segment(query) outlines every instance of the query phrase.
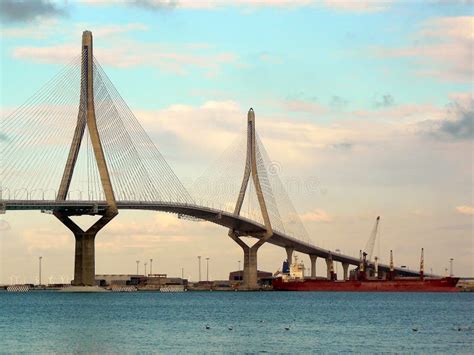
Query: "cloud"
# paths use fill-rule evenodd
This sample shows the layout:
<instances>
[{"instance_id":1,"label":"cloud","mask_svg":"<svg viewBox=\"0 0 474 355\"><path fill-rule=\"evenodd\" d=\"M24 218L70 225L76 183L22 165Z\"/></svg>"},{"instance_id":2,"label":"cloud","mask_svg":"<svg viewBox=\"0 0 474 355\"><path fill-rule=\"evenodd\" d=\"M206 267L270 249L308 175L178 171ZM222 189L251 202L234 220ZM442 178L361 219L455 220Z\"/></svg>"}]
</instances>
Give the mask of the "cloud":
<instances>
[{"instance_id":1,"label":"cloud","mask_svg":"<svg viewBox=\"0 0 474 355\"><path fill-rule=\"evenodd\" d=\"M169 44L148 44L122 38L116 41L109 41L109 46L97 48L94 53L102 65L123 68L142 66L154 67L177 75L187 75L193 70L201 70L208 76L214 76L219 73L222 67L228 65L238 65L238 58L233 52L219 52L212 48L192 43L175 45ZM12 54L14 58L42 63L67 64L78 52L77 45L62 44L47 47L21 46L14 48ZM112 26L98 28L97 32L103 32L108 35L117 34L121 31L144 30L145 26L138 24L131 24L122 29Z\"/></svg>"},{"instance_id":2,"label":"cloud","mask_svg":"<svg viewBox=\"0 0 474 355\"><path fill-rule=\"evenodd\" d=\"M33 23L29 25L23 25L20 27L15 26L2 29L2 36L6 38L19 38L44 39L56 35L58 30L62 25L57 19L47 19L37 23ZM73 26L69 27L69 31L64 33L72 38L78 39L77 34L82 32L84 28L91 29L94 35L103 39L106 37L109 39L114 36L137 31L147 31L149 26L139 23L131 23L120 25L108 24L110 25L93 25L86 23L78 23ZM61 27L61 31L64 32Z\"/></svg>"},{"instance_id":3,"label":"cloud","mask_svg":"<svg viewBox=\"0 0 474 355\"><path fill-rule=\"evenodd\" d=\"M9 222L5 220L0 220L0 232L10 230L11 228Z\"/></svg>"},{"instance_id":4,"label":"cloud","mask_svg":"<svg viewBox=\"0 0 474 355\"><path fill-rule=\"evenodd\" d=\"M447 120L443 121L439 127L439 131L438 132L451 138L456 139L470 139L474 138L474 110L464 111L460 109L458 119L454 120Z\"/></svg>"},{"instance_id":5,"label":"cloud","mask_svg":"<svg viewBox=\"0 0 474 355\"><path fill-rule=\"evenodd\" d=\"M349 102L348 100L342 97L338 96L332 96L331 100L330 101L330 105L332 108L341 109L346 108Z\"/></svg>"},{"instance_id":6,"label":"cloud","mask_svg":"<svg viewBox=\"0 0 474 355\"><path fill-rule=\"evenodd\" d=\"M337 150L346 151L351 150L354 145L353 143L343 142L344 143L340 143L332 144L331 147Z\"/></svg>"},{"instance_id":7,"label":"cloud","mask_svg":"<svg viewBox=\"0 0 474 355\"><path fill-rule=\"evenodd\" d=\"M109 37L115 35L137 31L147 31L149 26L139 23L128 23L130 24L118 25L106 25L95 28L93 31L94 36L99 37Z\"/></svg>"},{"instance_id":8,"label":"cloud","mask_svg":"<svg viewBox=\"0 0 474 355\"><path fill-rule=\"evenodd\" d=\"M405 58L412 59L416 68L415 71L417 75L433 77L444 81L467 82L471 82L473 77L474 72L472 64L473 58L474 35L472 30L474 17L470 16L459 16L457 17L440 17L431 19L423 22L420 27L417 33L413 34L413 43L409 46L398 48L380 48L376 49L376 54L382 57Z\"/></svg>"},{"instance_id":9,"label":"cloud","mask_svg":"<svg viewBox=\"0 0 474 355\"><path fill-rule=\"evenodd\" d=\"M421 134L426 135L426 127L421 125L428 117L437 123L441 122L446 113L444 108L428 104L408 105L401 105L372 110L361 110L346 112L332 111L328 108L312 101L298 100L284 100L283 105L286 112L271 115L267 115L255 108L259 133L263 140L271 159L277 159L293 166L301 166L321 156L317 151L326 150L344 153L364 150L368 147L408 139L416 140ZM245 126L246 109L237 102L229 100L208 101L196 106L190 105L176 104L160 110L133 110L140 121L155 140L168 147L178 159L186 160L190 155L195 156L198 161L223 151L233 142ZM302 119L295 119L295 111L332 118L330 120L318 121Z\"/></svg>"},{"instance_id":10,"label":"cloud","mask_svg":"<svg viewBox=\"0 0 474 355\"><path fill-rule=\"evenodd\" d=\"M140 7L144 9L151 10L162 10L175 9L179 2L178 0L131 0L133 1L129 1L129 5Z\"/></svg>"},{"instance_id":11,"label":"cloud","mask_svg":"<svg viewBox=\"0 0 474 355\"><path fill-rule=\"evenodd\" d=\"M20 1L16 0L2 0L0 3L0 21L7 23L23 23L38 20L36 19L43 18L63 16L66 14L65 9L58 7L57 4L47 0L24 0Z\"/></svg>"},{"instance_id":12,"label":"cloud","mask_svg":"<svg viewBox=\"0 0 474 355\"><path fill-rule=\"evenodd\" d=\"M303 222L323 222L327 223L333 221L333 217L328 214L328 213L321 209L316 209L314 210L301 215L300 218Z\"/></svg>"},{"instance_id":13,"label":"cloud","mask_svg":"<svg viewBox=\"0 0 474 355\"><path fill-rule=\"evenodd\" d=\"M38 23L32 23L28 25L24 24L20 27L18 26L6 27L2 29L2 36L5 38L21 38L40 39L44 39L57 33L57 26L59 25L59 21L57 19L49 18L42 21Z\"/></svg>"},{"instance_id":14,"label":"cloud","mask_svg":"<svg viewBox=\"0 0 474 355\"><path fill-rule=\"evenodd\" d=\"M360 0L356 1L344 0L323 0L323 4L327 7L336 10L341 11L361 13L365 12L370 13L383 11L388 9L391 5L393 1L391 0L387 0L383 1L379 0Z\"/></svg>"},{"instance_id":15,"label":"cloud","mask_svg":"<svg viewBox=\"0 0 474 355\"><path fill-rule=\"evenodd\" d=\"M378 108L382 107L386 107L393 106L394 104L394 100L393 96L389 94L386 94L381 97L376 99L374 105L374 106Z\"/></svg>"},{"instance_id":16,"label":"cloud","mask_svg":"<svg viewBox=\"0 0 474 355\"><path fill-rule=\"evenodd\" d=\"M464 205L462 206L458 206L456 207L456 211L461 214L468 215L474 215L474 206L468 206Z\"/></svg>"},{"instance_id":17,"label":"cloud","mask_svg":"<svg viewBox=\"0 0 474 355\"><path fill-rule=\"evenodd\" d=\"M471 97L467 98L463 97L458 97L457 101L452 101L446 112L446 116L441 120L429 120L420 123L420 125L426 134L439 139L448 140L468 140L474 138L474 99Z\"/></svg>"},{"instance_id":18,"label":"cloud","mask_svg":"<svg viewBox=\"0 0 474 355\"><path fill-rule=\"evenodd\" d=\"M184 9L202 9L206 10L227 7L294 7L311 6L315 4L313 0L263 0L259 1L251 0L235 0L231 1L225 0L154 0L111 0L106 2L102 0L81 0L82 3L93 5L104 5L119 4L141 8L154 11L179 8Z\"/></svg>"},{"instance_id":19,"label":"cloud","mask_svg":"<svg viewBox=\"0 0 474 355\"><path fill-rule=\"evenodd\" d=\"M297 99L292 100L285 100L283 103L284 109L288 111L299 112L314 114L322 114L327 112L327 108L321 105L316 102Z\"/></svg>"},{"instance_id":20,"label":"cloud","mask_svg":"<svg viewBox=\"0 0 474 355\"><path fill-rule=\"evenodd\" d=\"M38 251L53 250L60 250L65 248L71 244L71 237L67 230L63 229L57 229L45 227L39 227L41 228L28 229L23 232L21 236L24 242L27 247L28 252L31 253Z\"/></svg>"},{"instance_id":21,"label":"cloud","mask_svg":"<svg viewBox=\"0 0 474 355\"><path fill-rule=\"evenodd\" d=\"M39 47L27 46L17 47L13 49L13 58L18 59L29 60L37 63L60 64L66 64L70 62L72 58L78 55L78 47L74 45L59 45L51 47Z\"/></svg>"},{"instance_id":22,"label":"cloud","mask_svg":"<svg viewBox=\"0 0 474 355\"><path fill-rule=\"evenodd\" d=\"M218 230L222 227L206 224L197 231L195 227L195 223L180 219L175 214L161 213L152 213L144 216L135 215L136 220L129 216L121 215L119 219L110 224L103 232L102 236L96 240L96 247L105 249L109 252L118 253L126 251L130 252L131 249L140 250L145 250L153 255L153 251L165 247L175 247L182 248L184 244L188 245L196 238L207 233L215 228Z\"/></svg>"},{"instance_id":23,"label":"cloud","mask_svg":"<svg viewBox=\"0 0 474 355\"><path fill-rule=\"evenodd\" d=\"M473 227L473 225L471 224L456 224L452 225L447 225L439 226L436 228L440 230L457 231L472 231Z\"/></svg>"},{"instance_id":24,"label":"cloud","mask_svg":"<svg viewBox=\"0 0 474 355\"><path fill-rule=\"evenodd\" d=\"M130 0L112 0L108 1L98 0L81 0L82 3L93 5L103 5L120 4L130 6L139 7L147 10L156 11L172 9L202 9L206 10L217 9L227 7L254 8L276 7L283 8L316 7L322 7L337 11L361 13L370 13L383 11L389 8L392 2L391 0L380 1L378 0L361 0L357 1L337 0L261 0L257 1L253 0L235 0L231 1L227 0Z\"/></svg>"},{"instance_id":25,"label":"cloud","mask_svg":"<svg viewBox=\"0 0 474 355\"><path fill-rule=\"evenodd\" d=\"M411 213L416 216L423 217L427 217L431 216L431 213L428 211L424 209L417 208L417 209L412 210Z\"/></svg>"}]
</instances>

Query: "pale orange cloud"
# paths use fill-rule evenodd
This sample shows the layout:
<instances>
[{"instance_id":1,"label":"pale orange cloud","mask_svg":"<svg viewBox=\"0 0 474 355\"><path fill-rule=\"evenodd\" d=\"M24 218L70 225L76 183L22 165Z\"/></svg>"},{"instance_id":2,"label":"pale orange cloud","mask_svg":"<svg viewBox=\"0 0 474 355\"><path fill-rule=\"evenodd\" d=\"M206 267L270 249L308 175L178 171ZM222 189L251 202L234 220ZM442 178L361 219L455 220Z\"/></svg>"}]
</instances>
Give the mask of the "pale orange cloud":
<instances>
[{"instance_id":1,"label":"pale orange cloud","mask_svg":"<svg viewBox=\"0 0 474 355\"><path fill-rule=\"evenodd\" d=\"M314 209L314 210L301 215L300 217L303 222L324 222L328 223L333 221L333 217L328 214L328 213L321 209Z\"/></svg>"},{"instance_id":2,"label":"pale orange cloud","mask_svg":"<svg viewBox=\"0 0 474 355\"><path fill-rule=\"evenodd\" d=\"M33 225L30 226L34 228L25 230L22 234L21 237L23 241L27 247L27 249L30 254L47 251L48 250L59 250L63 249L70 244L71 238L69 234L67 229L60 230L53 228L49 227L38 228Z\"/></svg>"},{"instance_id":3,"label":"pale orange cloud","mask_svg":"<svg viewBox=\"0 0 474 355\"><path fill-rule=\"evenodd\" d=\"M468 215L474 215L474 206L468 206L464 205L462 206L458 206L456 207L456 211L461 214Z\"/></svg>"}]
</instances>

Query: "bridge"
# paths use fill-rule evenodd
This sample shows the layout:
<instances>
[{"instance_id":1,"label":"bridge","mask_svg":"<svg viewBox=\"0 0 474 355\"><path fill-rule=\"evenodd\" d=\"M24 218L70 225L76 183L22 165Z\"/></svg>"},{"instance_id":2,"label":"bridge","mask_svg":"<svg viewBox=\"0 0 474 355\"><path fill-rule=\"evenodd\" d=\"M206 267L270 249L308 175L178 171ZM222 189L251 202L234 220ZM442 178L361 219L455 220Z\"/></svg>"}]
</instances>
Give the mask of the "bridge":
<instances>
[{"instance_id":1,"label":"bridge","mask_svg":"<svg viewBox=\"0 0 474 355\"><path fill-rule=\"evenodd\" d=\"M225 207L219 208L197 204L166 162L94 57L92 33L85 30L82 37L81 55L74 60L27 102L6 118L2 127L3 141L0 189L0 212L38 210L50 213L58 219L75 235L75 264L73 286L95 286L95 236L122 210L147 210L171 213L183 218L207 221L226 228L228 236L242 248L244 256L243 286L248 289L257 289L257 251L263 244L268 243L284 248L290 262L295 251L309 255L311 263L311 277L316 277L316 261L318 257L326 260L328 278L334 269L334 262L342 262L344 279L348 278L349 265L360 266L361 259L317 247L309 238L280 181L269 173L268 156L256 131L254 110L250 108L247 117L245 156L240 174L241 183L235 192L225 191L234 195L223 202ZM101 216L88 230L81 229L70 217L83 215ZM245 201L250 205L252 197L259 216L245 215L243 208ZM420 272L395 267L398 274L414 276ZM248 245L241 237L252 237L256 239L255 245ZM390 265L378 265L380 272L390 271ZM234 158L224 157L226 164ZM282 213L288 207L289 213ZM283 201L278 207L277 201Z\"/></svg>"}]
</instances>

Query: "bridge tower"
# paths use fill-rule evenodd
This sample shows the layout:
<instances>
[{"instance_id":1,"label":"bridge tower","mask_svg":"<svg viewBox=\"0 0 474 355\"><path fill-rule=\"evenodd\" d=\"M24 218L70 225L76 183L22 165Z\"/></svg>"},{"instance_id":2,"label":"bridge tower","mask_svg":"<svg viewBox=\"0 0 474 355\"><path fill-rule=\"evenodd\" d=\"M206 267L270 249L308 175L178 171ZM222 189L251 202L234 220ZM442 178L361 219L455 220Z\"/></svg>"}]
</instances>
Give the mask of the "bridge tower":
<instances>
[{"instance_id":1,"label":"bridge tower","mask_svg":"<svg viewBox=\"0 0 474 355\"><path fill-rule=\"evenodd\" d=\"M255 188L261 213L263 218L265 228L265 232L252 236L260 238L253 246L248 246L245 242L240 239L241 235L231 228L228 234L243 250L244 254L244 275L243 273L244 288L249 289L255 289L258 287L257 282L257 250L273 235L273 231L270 220L260 182L257 167L256 144L255 115L253 109L248 110L247 131L247 145L246 160L243 179L237 202L235 207L234 214L240 215L241 209L251 174Z\"/></svg>"},{"instance_id":2,"label":"bridge tower","mask_svg":"<svg viewBox=\"0 0 474 355\"><path fill-rule=\"evenodd\" d=\"M99 213L103 216L84 232L70 217L71 215L92 214L97 214L97 211L55 211L54 215L67 227L72 231L75 237L75 264L73 286L95 286L95 237L100 230L118 214L115 197L97 126L94 104L93 69L93 40L91 31L83 31L82 40L81 94L77 122L68 157L56 199L60 201L66 200L85 130L87 126L94 153L107 206L104 211Z\"/></svg>"}]
</instances>

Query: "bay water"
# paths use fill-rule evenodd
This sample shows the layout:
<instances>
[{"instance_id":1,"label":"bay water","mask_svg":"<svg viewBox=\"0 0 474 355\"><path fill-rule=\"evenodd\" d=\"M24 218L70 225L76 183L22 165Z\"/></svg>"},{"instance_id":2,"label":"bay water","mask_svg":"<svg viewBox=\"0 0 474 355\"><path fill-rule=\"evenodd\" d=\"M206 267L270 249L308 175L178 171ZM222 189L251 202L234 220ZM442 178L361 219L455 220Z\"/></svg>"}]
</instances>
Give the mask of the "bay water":
<instances>
[{"instance_id":1,"label":"bay water","mask_svg":"<svg viewBox=\"0 0 474 355\"><path fill-rule=\"evenodd\" d=\"M174 293L145 292L127 293L64 293L49 291L31 291L26 293L0 292L0 352L55 353L134 353L138 352L179 353L432 353L474 354L474 293L341 293L319 292L196 292Z\"/></svg>"}]
</instances>

